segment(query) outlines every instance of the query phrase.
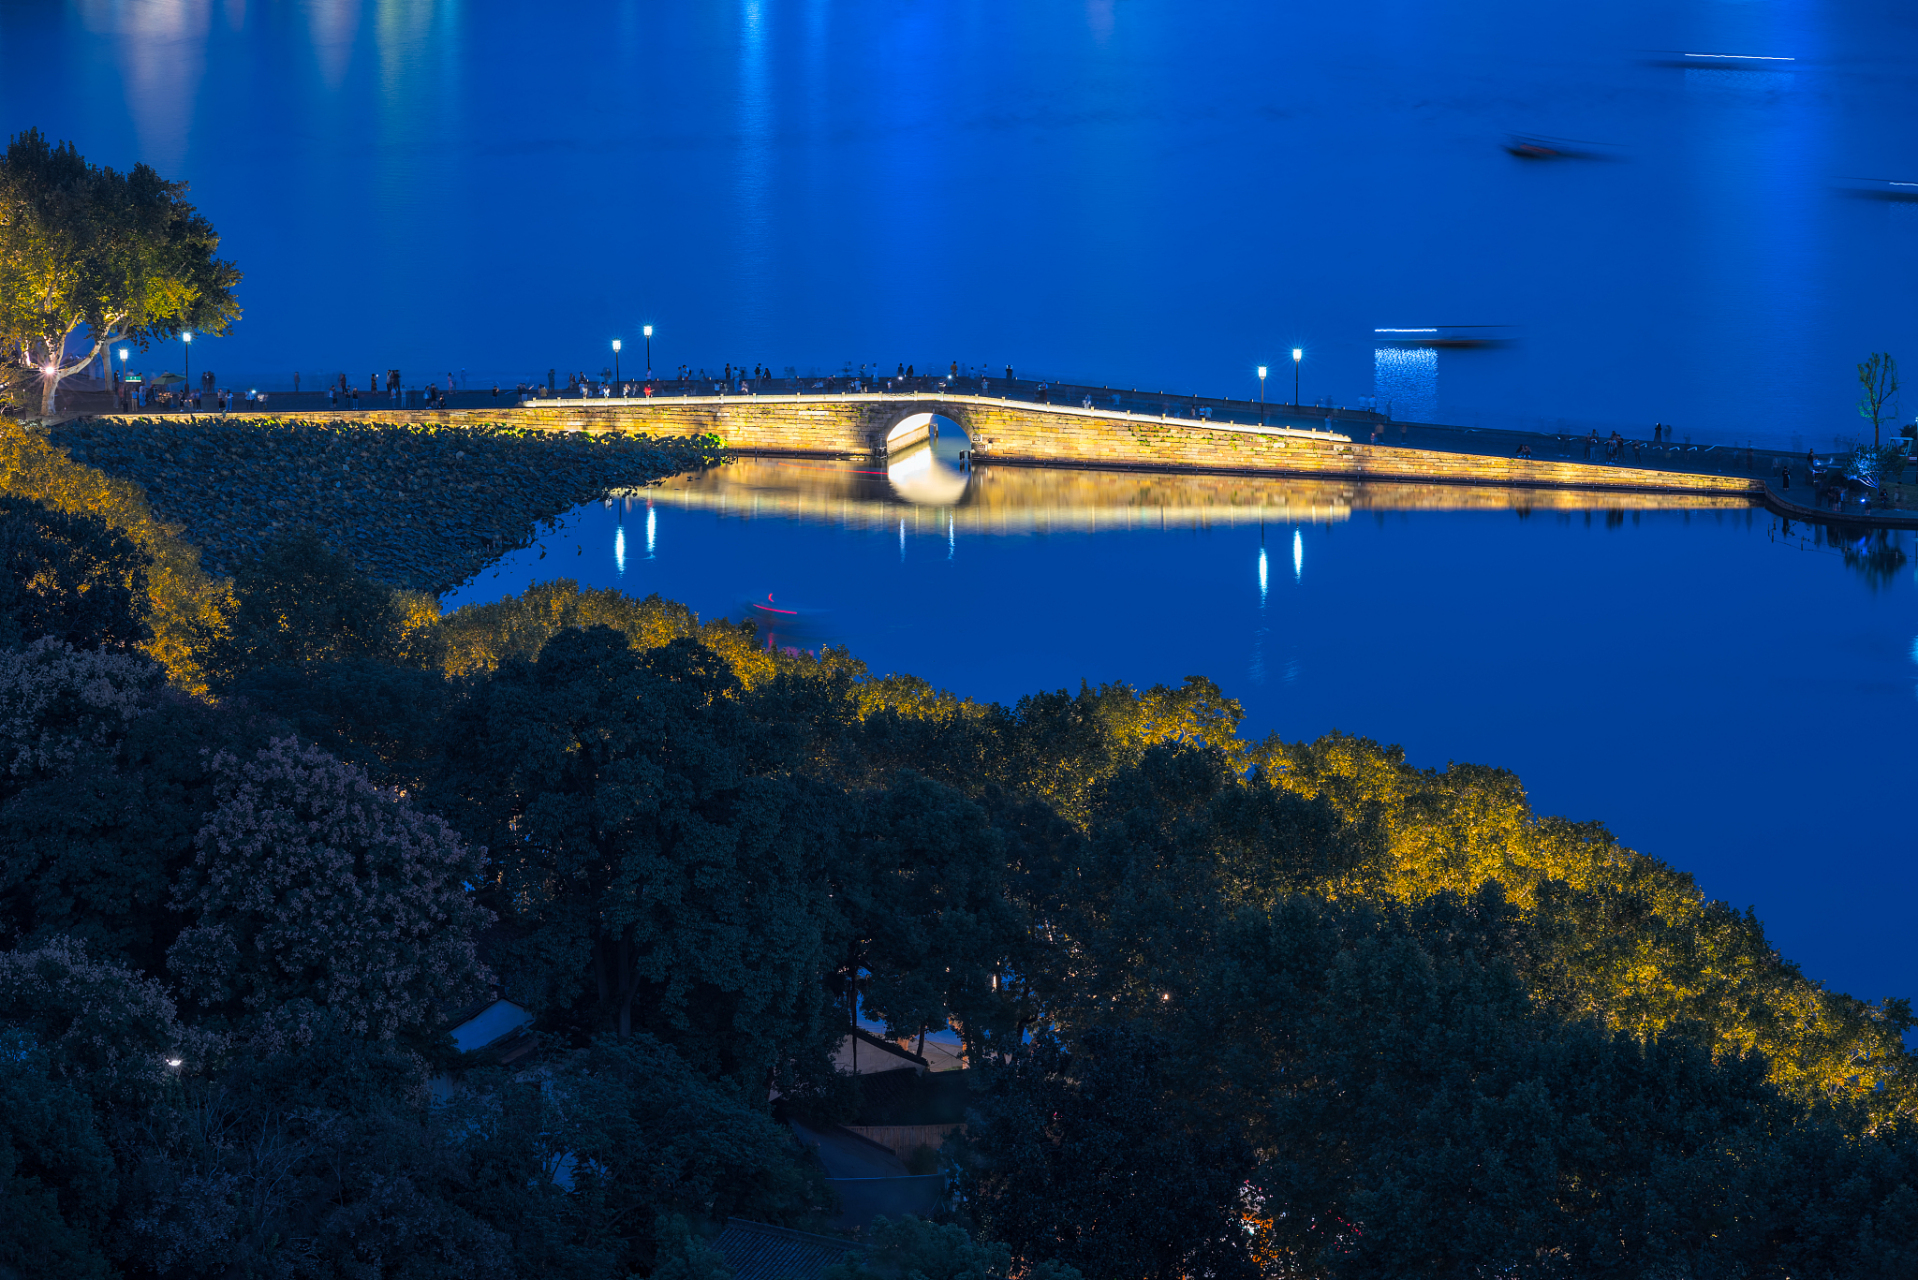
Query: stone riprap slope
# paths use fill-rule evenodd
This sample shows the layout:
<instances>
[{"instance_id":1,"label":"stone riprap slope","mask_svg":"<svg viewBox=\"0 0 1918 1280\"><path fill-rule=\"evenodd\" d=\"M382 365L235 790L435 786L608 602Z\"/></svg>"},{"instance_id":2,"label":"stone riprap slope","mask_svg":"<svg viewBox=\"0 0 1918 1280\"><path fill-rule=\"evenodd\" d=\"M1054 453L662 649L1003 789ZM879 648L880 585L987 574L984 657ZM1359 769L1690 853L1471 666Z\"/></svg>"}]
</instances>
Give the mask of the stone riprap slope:
<instances>
[{"instance_id":1,"label":"stone riprap slope","mask_svg":"<svg viewBox=\"0 0 1918 1280\"><path fill-rule=\"evenodd\" d=\"M208 570L225 575L279 532L309 527L368 574L390 585L441 593L467 578L504 551L531 543L542 525L584 501L715 463L721 452L712 438L551 432L481 424L390 424L203 418L77 420L53 428L50 440L76 460L141 484L156 515L184 526L185 536L203 549Z\"/></svg>"}]
</instances>

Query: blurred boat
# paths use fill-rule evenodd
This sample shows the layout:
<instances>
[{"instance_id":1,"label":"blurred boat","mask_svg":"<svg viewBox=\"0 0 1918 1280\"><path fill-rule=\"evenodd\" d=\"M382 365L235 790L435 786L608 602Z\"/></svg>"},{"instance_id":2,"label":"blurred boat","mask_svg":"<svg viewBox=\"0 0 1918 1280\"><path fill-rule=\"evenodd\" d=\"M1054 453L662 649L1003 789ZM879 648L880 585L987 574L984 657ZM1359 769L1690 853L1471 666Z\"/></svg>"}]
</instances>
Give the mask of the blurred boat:
<instances>
[{"instance_id":1,"label":"blurred boat","mask_svg":"<svg viewBox=\"0 0 1918 1280\"><path fill-rule=\"evenodd\" d=\"M1515 136L1507 140L1505 147L1508 153L1523 159L1552 159L1565 158L1565 153L1560 149L1549 145L1543 140L1519 136Z\"/></svg>"},{"instance_id":2,"label":"blurred boat","mask_svg":"<svg viewBox=\"0 0 1918 1280\"><path fill-rule=\"evenodd\" d=\"M1846 178L1839 179L1840 189L1856 198L1897 203L1918 203L1918 181L1881 179Z\"/></svg>"},{"instance_id":3,"label":"blurred boat","mask_svg":"<svg viewBox=\"0 0 1918 1280\"><path fill-rule=\"evenodd\" d=\"M1474 325L1470 326L1438 326L1426 328L1378 329L1373 330L1376 342L1397 346L1442 349L1463 349L1507 346L1512 341L1511 326Z\"/></svg>"},{"instance_id":4,"label":"blurred boat","mask_svg":"<svg viewBox=\"0 0 1918 1280\"><path fill-rule=\"evenodd\" d=\"M1615 147L1611 144L1592 143L1579 140L1528 134L1509 135L1503 149L1513 156L1529 160L1603 160L1612 158Z\"/></svg>"}]
</instances>

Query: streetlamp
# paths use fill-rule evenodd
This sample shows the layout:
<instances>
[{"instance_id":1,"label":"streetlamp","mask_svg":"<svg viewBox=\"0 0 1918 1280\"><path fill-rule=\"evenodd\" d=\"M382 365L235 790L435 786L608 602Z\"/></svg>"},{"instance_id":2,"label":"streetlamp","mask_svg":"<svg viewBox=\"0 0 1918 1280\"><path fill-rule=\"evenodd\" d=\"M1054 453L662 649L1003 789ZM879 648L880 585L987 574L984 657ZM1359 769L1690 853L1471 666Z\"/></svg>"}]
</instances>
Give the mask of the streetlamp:
<instances>
[{"instance_id":1,"label":"streetlamp","mask_svg":"<svg viewBox=\"0 0 1918 1280\"><path fill-rule=\"evenodd\" d=\"M1265 408L1265 384L1268 371L1267 366L1262 365L1257 367L1260 389L1261 425L1265 424L1266 419Z\"/></svg>"},{"instance_id":2,"label":"streetlamp","mask_svg":"<svg viewBox=\"0 0 1918 1280\"><path fill-rule=\"evenodd\" d=\"M183 394L189 406L191 402L190 352L193 335L190 331L185 331L182 335L184 346L185 384L186 390Z\"/></svg>"},{"instance_id":3,"label":"streetlamp","mask_svg":"<svg viewBox=\"0 0 1918 1280\"><path fill-rule=\"evenodd\" d=\"M615 354L615 385L619 384L620 380L620 359L619 354L622 347L622 343L620 339L616 338L612 340L611 346Z\"/></svg>"},{"instance_id":4,"label":"streetlamp","mask_svg":"<svg viewBox=\"0 0 1918 1280\"><path fill-rule=\"evenodd\" d=\"M653 328L650 324L643 327L643 334L645 339L646 369L646 377L650 380L653 374L650 355L650 340L653 334Z\"/></svg>"},{"instance_id":5,"label":"streetlamp","mask_svg":"<svg viewBox=\"0 0 1918 1280\"><path fill-rule=\"evenodd\" d=\"M1292 355L1295 365L1295 383L1294 408L1299 407L1299 367L1302 360L1302 348L1293 348Z\"/></svg>"},{"instance_id":6,"label":"streetlamp","mask_svg":"<svg viewBox=\"0 0 1918 1280\"><path fill-rule=\"evenodd\" d=\"M123 389L127 373L126 366L130 356L130 348L124 346L119 349L118 354L122 363L122 367L120 381Z\"/></svg>"}]
</instances>

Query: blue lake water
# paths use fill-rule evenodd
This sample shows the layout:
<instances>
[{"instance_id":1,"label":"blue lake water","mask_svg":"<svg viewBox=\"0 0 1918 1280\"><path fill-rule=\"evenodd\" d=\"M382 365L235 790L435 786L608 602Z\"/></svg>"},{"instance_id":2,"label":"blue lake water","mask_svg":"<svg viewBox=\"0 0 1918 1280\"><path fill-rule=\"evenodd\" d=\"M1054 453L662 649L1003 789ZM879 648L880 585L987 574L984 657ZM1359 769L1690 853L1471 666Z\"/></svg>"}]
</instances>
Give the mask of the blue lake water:
<instances>
[{"instance_id":1,"label":"blue lake water","mask_svg":"<svg viewBox=\"0 0 1918 1280\"><path fill-rule=\"evenodd\" d=\"M953 364L1184 392L1251 395L1265 363L1283 400L1292 349L1304 400L1385 398L1402 418L1643 433L1656 420L1695 440L1825 448L1862 432L1853 367L1873 350L1918 359L1918 202L1918 131L1918 9L1886 0L1670 0L1548 7L1511 0L1368 0L1300 7L1241 0L726 0L711 4L425 0L14 0L0 9L0 125L41 127L98 161L185 177L245 274L240 325L194 345L194 365L239 388L402 369L407 383L541 380L646 361L640 326L655 325L652 365L816 370ZM1515 768L1542 809L1607 820L1629 844L1698 872L1710 892L1756 906L1785 950L1818 976L1866 995L1918 992L1906 918L1914 882L1909 773L1918 626L1909 565L1875 587L1832 546L1782 539L1767 516L1727 510L1400 509L1417 498L1301 492L1262 526L1215 493L1033 492L1035 482L892 505L851 480L734 474L651 506L579 513L574 544L511 559L481 594L557 571L724 611L766 591L825 611L821 637L980 698L1109 678L1148 682L1204 671L1246 702L1249 730L1307 737L1334 726L1403 744L1421 765L1466 758ZM1478 349L1408 349L1377 330L1450 327L1500 340ZM1540 135L1561 158L1524 160L1506 151L1513 134ZM178 344L136 355L134 370L179 369Z\"/></svg>"},{"instance_id":2,"label":"blue lake water","mask_svg":"<svg viewBox=\"0 0 1918 1280\"><path fill-rule=\"evenodd\" d=\"M1849 195L1856 180L1918 180L1917 8L1889 0L1666 0L1544 7L1518 0L1367 0L1303 7L1234 0L913 0L728 0L712 4L419 0L17 0L0 7L0 117L9 131L34 123L117 166L143 159L188 180L246 275L240 326L195 348L194 364L240 386L400 368L411 386L465 371L468 383L610 368L612 338L625 340L624 374L644 363L640 325L656 325L655 367L976 365L1185 392L1253 394L1255 369L1301 349L1303 398L1389 397L1409 416L1487 426L1541 422L1637 432L1660 420L1700 439L1816 444L1859 433L1853 366L1876 349L1918 359L1918 204ZM1485 325L1512 343L1406 365L1374 329ZM1515 132L1594 157L1527 162L1503 149ZM178 345L135 358L135 367L179 369Z\"/></svg>"},{"instance_id":3,"label":"blue lake water","mask_svg":"<svg viewBox=\"0 0 1918 1280\"><path fill-rule=\"evenodd\" d=\"M581 508L539 546L513 554L447 598L448 605L496 598L552 576L685 601L706 616L743 617L745 602L771 597L805 618L780 644L846 644L876 671L908 671L968 696L1009 702L1028 692L1122 679L1139 685L1207 674L1246 707L1246 734L1310 738L1335 728L1404 746L1415 765L1484 762L1514 769L1540 811L1605 821L1626 844L1696 873L1709 894L1756 907L1778 945L1816 976L1872 998L1918 990L1908 919L1917 882L1909 740L1918 717L1918 599L1911 534L1888 540L1904 565L1874 577L1856 550L1748 507L1632 508L1655 499L998 468L978 474L955 504L915 505L874 471L826 463L749 461L628 498Z\"/></svg>"}]
</instances>

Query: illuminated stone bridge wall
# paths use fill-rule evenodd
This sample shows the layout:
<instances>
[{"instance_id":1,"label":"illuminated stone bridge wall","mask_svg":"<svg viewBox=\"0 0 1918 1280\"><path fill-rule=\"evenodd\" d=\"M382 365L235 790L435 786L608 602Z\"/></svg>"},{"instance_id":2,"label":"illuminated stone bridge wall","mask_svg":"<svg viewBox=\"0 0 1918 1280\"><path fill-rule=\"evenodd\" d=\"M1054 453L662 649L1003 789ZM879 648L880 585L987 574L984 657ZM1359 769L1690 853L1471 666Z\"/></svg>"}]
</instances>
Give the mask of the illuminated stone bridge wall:
<instances>
[{"instance_id":1,"label":"illuminated stone bridge wall","mask_svg":"<svg viewBox=\"0 0 1918 1280\"><path fill-rule=\"evenodd\" d=\"M1648 468L1371 445L1322 431L1207 423L1201 420L970 396L846 394L545 401L493 410L407 410L292 414L299 419L389 422L518 423L555 430L630 431L664 435L707 433L719 436L729 449L746 454L848 457L883 457L889 430L909 416L931 412L956 422L970 438L977 462L1298 476L1585 489L1676 490L1762 496L1765 487L1759 478L1694 474Z\"/></svg>"}]
</instances>

